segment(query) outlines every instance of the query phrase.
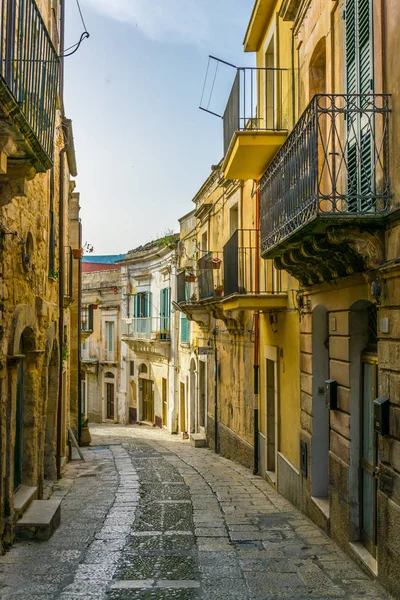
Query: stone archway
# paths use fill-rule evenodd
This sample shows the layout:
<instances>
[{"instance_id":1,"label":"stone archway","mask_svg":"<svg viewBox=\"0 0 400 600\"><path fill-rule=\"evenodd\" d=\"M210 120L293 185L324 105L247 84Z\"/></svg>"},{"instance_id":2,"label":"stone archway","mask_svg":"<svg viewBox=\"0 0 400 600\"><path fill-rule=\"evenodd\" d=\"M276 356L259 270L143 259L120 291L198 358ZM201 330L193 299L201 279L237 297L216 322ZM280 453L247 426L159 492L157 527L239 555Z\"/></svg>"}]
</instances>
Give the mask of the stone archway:
<instances>
[{"instance_id":1,"label":"stone archway","mask_svg":"<svg viewBox=\"0 0 400 600\"><path fill-rule=\"evenodd\" d=\"M10 479L14 491L22 485L37 486L39 482L40 456L39 456L41 420L40 408L38 405L41 391L38 361L41 353L37 350L36 341L36 314L33 306L21 305L16 308L13 318L8 345L9 386L8 390L7 417L12 425L8 433L8 443L6 447L10 448L9 463L11 472Z\"/></svg>"}]
</instances>

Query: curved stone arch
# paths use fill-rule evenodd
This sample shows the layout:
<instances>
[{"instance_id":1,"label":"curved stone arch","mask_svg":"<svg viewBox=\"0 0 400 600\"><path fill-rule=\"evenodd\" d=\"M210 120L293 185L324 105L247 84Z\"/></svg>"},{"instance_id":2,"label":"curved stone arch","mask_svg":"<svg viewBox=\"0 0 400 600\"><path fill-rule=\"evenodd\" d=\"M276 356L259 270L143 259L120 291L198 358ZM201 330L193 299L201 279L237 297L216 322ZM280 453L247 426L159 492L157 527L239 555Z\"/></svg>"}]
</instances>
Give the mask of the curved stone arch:
<instances>
[{"instance_id":1,"label":"curved stone arch","mask_svg":"<svg viewBox=\"0 0 400 600\"><path fill-rule=\"evenodd\" d=\"M33 334L36 333L36 313L34 307L27 305L18 305L14 312L9 338L8 351L9 356L15 356L19 355L21 338L24 331L28 328L32 330ZM35 346L32 350L36 350ZM35 339L35 334L32 338Z\"/></svg>"}]
</instances>

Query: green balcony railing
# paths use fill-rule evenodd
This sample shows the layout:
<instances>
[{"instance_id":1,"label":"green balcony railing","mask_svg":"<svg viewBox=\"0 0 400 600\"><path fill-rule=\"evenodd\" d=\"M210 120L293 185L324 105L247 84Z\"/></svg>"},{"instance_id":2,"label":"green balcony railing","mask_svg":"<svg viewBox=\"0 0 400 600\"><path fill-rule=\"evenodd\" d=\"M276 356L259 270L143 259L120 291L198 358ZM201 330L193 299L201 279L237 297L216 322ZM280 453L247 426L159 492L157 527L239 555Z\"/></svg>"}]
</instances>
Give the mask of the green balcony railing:
<instances>
[{"instance_id":1,"label":"green balcony railing","mask_svg":"<svg viewBox=\"0 0 400 600\"><path fill-rule=\"evenodd\" d=\"M35 1L31 0L0 0L0 77L11 93L17 105L17 110L12 110L12 117L17 120L18 127L26 134L28 125L29 132L27 136L32 146L37 146L38 141L48 160L52 161L57 94L58 89L60 60Z\"/></svg>"}]
</instances>

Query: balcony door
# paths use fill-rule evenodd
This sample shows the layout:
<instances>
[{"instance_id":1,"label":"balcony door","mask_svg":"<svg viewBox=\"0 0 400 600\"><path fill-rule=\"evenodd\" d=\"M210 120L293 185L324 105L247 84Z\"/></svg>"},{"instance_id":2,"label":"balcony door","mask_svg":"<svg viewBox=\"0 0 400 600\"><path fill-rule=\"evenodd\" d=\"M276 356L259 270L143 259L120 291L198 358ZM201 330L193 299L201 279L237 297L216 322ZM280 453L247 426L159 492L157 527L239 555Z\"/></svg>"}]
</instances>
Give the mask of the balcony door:
<instances>
[{"instance_id":1,"label":"balcony door","mask_svg":"<svg viewBox=\"0 0 400 600\"><path fill-rule=\"evenodd\" d=\"M140 338L149 339L151 331L151 296L149 291L144 292L140 292L134 295L134 332L136 337Z\"/></svg>"},{"instance_id":2,"label":"balcony door","mask_svg":"<svg viewBox=\"0 0 400 600\"><path fill-rule=\"evenodd\" d=\"M170 336L170 289L171 288L167 287L160 290L160 339L164 340L168 340Z\"/></svg>"},{"instance_id":3,"label":"balcony door","mask_svg":"<svg viewBox=\"0 0 400 600\"><path fill-rule=\"evenodd\" d=\"M374 124L373 102L367 96L373 93L373 53L372 4L371 0L346 0L345 45L346 83L349 109L347 117L347 212L370 212L375 210L374 200L375 186L373 146Z\"/></svg>"}]
</instances>

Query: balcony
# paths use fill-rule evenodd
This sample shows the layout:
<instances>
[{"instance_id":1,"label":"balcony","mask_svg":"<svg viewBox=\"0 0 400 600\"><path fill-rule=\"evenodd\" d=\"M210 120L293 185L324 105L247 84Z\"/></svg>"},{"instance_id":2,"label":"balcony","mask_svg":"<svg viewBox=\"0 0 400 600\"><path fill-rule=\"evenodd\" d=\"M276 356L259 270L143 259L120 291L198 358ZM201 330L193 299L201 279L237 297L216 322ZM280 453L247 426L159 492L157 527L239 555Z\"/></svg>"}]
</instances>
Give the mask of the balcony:
<instances>
[{"instance_id":1,"label":"balcony","mask_svg":"<svg viewBox=\"0 0 400 600\"><path fill-rule=\"evenodd\" d=\"M83 341L81 347L81 361L85 363L98 363L102 355L102 350L98 342Z\"/></svg>"},{"instance_id":2,"label":"balcony","mask_svg":"<svg viewBox=\"0 0 400 600\"><path fill-rule=\"evenodd\" d=\"M170 317L137 317L133 318L127 318L123 324L122 335L122 340L128 344L137 354L156 354L165 357L169 356L170 338Z\"/></svg>"},{"instance_id":3,"label":"balcony","mask_svg":"<svg viewBox=\"0 0 400 600\"><path fill-rule=\"evenodd\" d=\"M0 131L1 135L0 156L0 174L3 185L10 179L21 180L32 178L38 172L44 172L53 166L53 156L54 134L60 62L58 55L52 43L35 0L21 0L17 3L6 0L0 0L2 23L0 34Z\"/></svg>"},{"instance_id":4,"label":"balcony","mask_svg":"<svg viewBox=\"0 0 400 600\"><path fill-rule=\"evenodd\" d=\"M260 259L260 231L253 229L240 229L235 232L224 246L223 253L224 277L224 296L222 300L222 308L227 311L240 310L269 310L277 310L287 308L287 294L282 292L282 274L273 266L272 261L267 261Z\"/></svg>"},{"instance_id":5,"label":"balcony","mask_svg":"<svg viewBox=\"0 0 400 600\"><path fill-rule=\"evenodd\" d=\"M81 338L83 342L93 333L93 305L89 305L81 307Z\"/></svg>"},{"instance_id":6,"label":"balcony","mask_svg":"<svg viewBox=\"0 0 400 600\"><path fill-rule=\"evenodd\" d=\"M265 172L260 182L261 238L261 253L264 258L274 258L277 267L288 271L305 286L334 279L377 266L382 259L383 241L379 232L390 209L389 150L389 97L385 95L341 95L316 95L302 115L283 146Z\"/></svg>"},{"instance_id":7,"label":"balcony","mask_svg":"<svg viewBox=\"0 0 400 600\"><path fill-rule=\"evenodd\" d=\"M183 311L189 320L194 320L202 327L208 328L211 315L214 306L221 301L223 294L223 271L222 252L206 252L197 262L196 276L193 278L197 281L190 284L187 280L188 278L184 271L177 275L177 301Z\"/></svg>"},{"instance_id":8,"label":"balcony","mask_svg":"<svg viewBox=\"0 0 400 600\"><path fill-rule=\"evenodd\" d=\"M226 179L259 179L266 167L285 141L292 122L291 72L286 69L262 68L238 68L223 117L224 139L224 159L222 170Z\"/></svg>"}]
</instances>

